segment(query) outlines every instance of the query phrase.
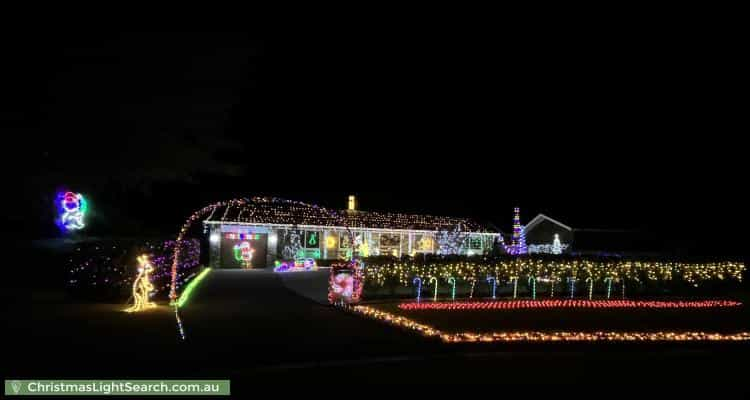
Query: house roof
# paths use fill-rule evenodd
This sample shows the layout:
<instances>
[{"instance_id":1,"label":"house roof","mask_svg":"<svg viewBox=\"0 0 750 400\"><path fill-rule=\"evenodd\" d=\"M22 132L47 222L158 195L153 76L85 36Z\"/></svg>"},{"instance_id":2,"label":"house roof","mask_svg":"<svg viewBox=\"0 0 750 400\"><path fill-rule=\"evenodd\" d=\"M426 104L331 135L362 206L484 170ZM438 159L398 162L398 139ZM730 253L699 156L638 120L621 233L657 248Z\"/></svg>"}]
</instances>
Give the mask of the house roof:
<instances>
[{"instance_id":1,"label":"house roof","mask_svg":"<svg viewBox=\"0 0 750 400\"><path fill-rule=\"evenodd\" d=\"M216 209L205 221L218 222L260 224L279 224L325 226L345 226L353 228L396 229L433 231L438 230L454 230L458 227L461 232L495 232L495 230L468 218L464 218L384 212L377 212L338 210L334 210L299 202L278 199L258 198L253 198L237 202L230 202Z\"/></svg>"},{"instance_id":2,"label":"house roof","mask_svg":"<svg viewBox=\"0 0 750 400\"><path fill-rule=\"evenodd\" d=\"M567 230L572 231L572 228L560 222L545 215L540 213L525 225L525 230L528 231L540 223L546 220L551 222Z\"/></svg>"}]
</instances>

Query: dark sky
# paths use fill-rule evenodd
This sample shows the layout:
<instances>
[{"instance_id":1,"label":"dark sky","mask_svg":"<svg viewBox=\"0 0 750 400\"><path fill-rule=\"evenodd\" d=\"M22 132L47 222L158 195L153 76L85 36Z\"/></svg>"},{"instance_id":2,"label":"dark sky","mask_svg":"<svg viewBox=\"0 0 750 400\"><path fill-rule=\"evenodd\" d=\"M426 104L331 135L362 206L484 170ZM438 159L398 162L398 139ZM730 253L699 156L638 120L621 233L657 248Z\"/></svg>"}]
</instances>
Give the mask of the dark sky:
<instances>
[{"instance_id":1,"label":"dark sky","mask_svg":"<svg viewBox=\"0 0 750 400\"><path fill-rule=\"evenodd\" d=\"M563 30L552 32L520 32L510 36L337 38L309 39L305 36L259 40L242 33L41 34L11 45L12 65L5 77L2 117L17 146L4 163L11 184L22 187L23 210L5 218L23 226L27 237L52 235L49 204L56 188L65 187L91 194L95 233L116 235L135 230L176 231L184 215L208 201L259 194L270 194L342 208L348 192L358 193L362 208L476 217L510 229L513 205L521 206L526 220L541 211L575 227L637 229L719 252L744 254L746 167L740 115L745 83L740 54L722 32L678 35L671 31L588 32Z\"/></svg>"}]
</instances>

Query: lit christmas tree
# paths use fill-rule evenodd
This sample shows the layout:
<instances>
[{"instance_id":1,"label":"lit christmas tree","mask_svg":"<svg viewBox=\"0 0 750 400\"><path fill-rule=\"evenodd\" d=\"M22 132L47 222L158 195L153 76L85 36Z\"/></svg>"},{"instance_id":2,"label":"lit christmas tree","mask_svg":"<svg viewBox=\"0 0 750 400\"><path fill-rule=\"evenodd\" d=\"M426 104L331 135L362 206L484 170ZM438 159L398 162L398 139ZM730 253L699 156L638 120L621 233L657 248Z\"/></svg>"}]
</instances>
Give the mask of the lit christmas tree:
<instances>
[{"instance_id":1,"label":"lit christmas tree","mask_svg":"<svg viewBox=\"0 0 750 400\"><path fill-rule=\"evenodd\" d=\"M526 254L527 250L524 227L520 224L520 208L514 208L513 231L511 245L509 249L508 248L508 253L513 255Z\"/></svg>"},{"instance_id":2,"label":"lit christmas tree","mask_svg":"<svg viewBox=\"0 0 750 400\"><path fill-rule=\"evenodd\" d=\"M561 254L562 252L562 246L559 238L559 234L555 234L553 243L552 248L552 254Z\"/></svg>"}]
</instances>

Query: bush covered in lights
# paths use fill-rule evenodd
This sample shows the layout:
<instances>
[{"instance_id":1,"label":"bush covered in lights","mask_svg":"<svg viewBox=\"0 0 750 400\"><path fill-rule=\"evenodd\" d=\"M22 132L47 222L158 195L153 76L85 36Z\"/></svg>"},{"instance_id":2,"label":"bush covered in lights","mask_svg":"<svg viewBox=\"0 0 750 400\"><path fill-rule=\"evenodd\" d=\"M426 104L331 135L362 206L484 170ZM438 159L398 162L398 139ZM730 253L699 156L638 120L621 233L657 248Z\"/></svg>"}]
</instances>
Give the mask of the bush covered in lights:
<instances>
[{"instance_id":1,"label":"bush covered in lights","mask_svg":"<svg viewBox=\"0 0 750 400\"><path fill-rule=\"evenodd\" d=\"M148 254L154 269L151 278L157 297L165 297L170 290L172 258L176 242L172 240L144 242L120 240L122 241L102 241L78 245L68 259L68 269L67 286L72 295L81 297L114 300L124 300L129 296L138 264L136 258L142 254ZM183 241L180 263L178 267L178 285L199 271L200 261L200 241L193 239Z\"/></svg>"},{"instance_id":2,"label":"bush covered in lights","mask_svg":"<svg viewBox=\"0 0 750 400\"><path fill-rule=\"evenodd\" d=\"M448 280L452 278L459 283L459 296L469 297L468 288L482 290L488 277L497 278L499 287L514 281L525 291L535 290L541 292L553 291L552 295L566 295L570 282L576 282L581 297L593 283L592 291L599 294L618 289L623 285L628 288L628 295L665 295L718 294L729 289L739 289L745 269L744 263L728 261L720 262L682 262L651 259L599 258L564 255L530 255L518 257L506 256L491 257L441 256L393 257L379 256L365 259L365 298L405 292L397 288L411 287L414 277L419 277L425 282L434 277L438 279L441 292L449 290ZM476 292L478 296L486 296L487 293Z\"/></svg>"}]
</instances>

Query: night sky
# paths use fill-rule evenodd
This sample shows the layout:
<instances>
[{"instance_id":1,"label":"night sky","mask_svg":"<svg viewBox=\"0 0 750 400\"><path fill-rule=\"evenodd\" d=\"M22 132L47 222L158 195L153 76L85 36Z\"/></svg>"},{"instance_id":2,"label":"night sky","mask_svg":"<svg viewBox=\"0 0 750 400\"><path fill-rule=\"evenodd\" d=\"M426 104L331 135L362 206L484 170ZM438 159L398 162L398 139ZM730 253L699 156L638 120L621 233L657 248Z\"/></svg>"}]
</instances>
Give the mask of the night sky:
<instances>
[{"instance_id":1,"label":"night sky","mask_svg":"<svg viewBox=\"0 0 750 400\"><path fill-rule=\"evenodd\" d=\"M646 32L603 35L583 32L529 33L497 37L417 37L310 39L304 37L258 40L246 34L147 33L38 35L12 45L8 59L16 60L5 75L2 114L7 135L20 145L6 147L7 187L21 192L20 198L6 194L6 222L18 227L17 235L26 239L56 236L51 202L57 188L66 187L89 195L93 214L90 235L173 234L190 211L217 200L265 193L344 209L348 193L357 193L362 209L412 212L474 217L510 230L513 206L521 206L525 222L541 211L573 227L636 230L663 239L665 247L678 247L694 253L744 255L747 170L738 122L741 96L739 54L730 42L708 35L689 37L666 33L656 36Z\"/></svg>"}]
</instances>

